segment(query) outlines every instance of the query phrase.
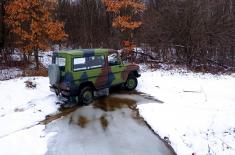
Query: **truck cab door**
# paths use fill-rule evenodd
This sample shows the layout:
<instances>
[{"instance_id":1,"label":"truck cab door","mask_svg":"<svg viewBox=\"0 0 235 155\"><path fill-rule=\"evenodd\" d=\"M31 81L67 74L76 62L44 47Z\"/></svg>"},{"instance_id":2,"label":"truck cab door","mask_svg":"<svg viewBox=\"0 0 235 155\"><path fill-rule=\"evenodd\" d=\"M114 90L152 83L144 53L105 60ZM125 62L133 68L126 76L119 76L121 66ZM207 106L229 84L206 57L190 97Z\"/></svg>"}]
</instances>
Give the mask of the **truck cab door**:
<instances>
[{"instance_id":1,"label":"truck cab door","mask_svg":"<svg viewBox=\"0 0 235 155\"><path fill-rule=\"evenodd\" d=\"M124 71L124 66L120 59L118 52L113 52L108 55L108 60L109 76L109 85L111 86L120 84L124 82L125 82L122 76L122 75Z\"/></svg>"}]
</instances>

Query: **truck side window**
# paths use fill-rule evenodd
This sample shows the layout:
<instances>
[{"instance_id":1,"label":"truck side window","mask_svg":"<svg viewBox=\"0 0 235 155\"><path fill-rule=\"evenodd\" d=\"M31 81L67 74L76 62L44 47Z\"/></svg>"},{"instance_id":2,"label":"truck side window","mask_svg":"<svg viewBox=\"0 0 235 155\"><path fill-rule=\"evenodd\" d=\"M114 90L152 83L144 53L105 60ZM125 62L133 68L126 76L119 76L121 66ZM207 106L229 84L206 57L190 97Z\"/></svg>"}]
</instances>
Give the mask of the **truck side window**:
<instances>
[{"instance_id":1,"label":"truck side window","mask_svg":"<svg viewBox=\"0 0 235 155\"><path fill-rule=\"evenodd\" d=\"M93 69L103 67L105 63L104 62L104 56L90 56L92 57L87 57L86 59L87 69Z\"/></svg>"},{"instance_id":2,"label":"truck side window","mask_svg":"<svg viewBox=\"0 0 235 155\"><path fill-rule=\"evenodd\" d=\"M74 71L76 71L85 70L86 68L86 59L84 58L74 58L73 61L73 67Z\"/></svg>"}]
</instances>

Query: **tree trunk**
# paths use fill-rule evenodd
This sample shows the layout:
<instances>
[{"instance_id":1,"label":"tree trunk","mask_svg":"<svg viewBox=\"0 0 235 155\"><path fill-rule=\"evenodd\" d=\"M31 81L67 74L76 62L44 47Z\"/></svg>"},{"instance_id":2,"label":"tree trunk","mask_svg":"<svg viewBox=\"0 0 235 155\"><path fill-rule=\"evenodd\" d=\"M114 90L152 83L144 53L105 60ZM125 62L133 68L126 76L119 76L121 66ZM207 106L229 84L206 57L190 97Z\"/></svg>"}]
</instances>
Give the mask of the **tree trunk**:
<instances>
[{"instance_id":1,"label":"tree trunk","mask_svg":"<svg viewBox=\"0 0 235 155\"><path fill-rule=\"evenodd\" d=\"M5 42L5 26L4 22L5 10L4 6L5 4L5 0L3 0L0 4L0 10L1 8L0 13L0 25L1 23L0 32L0 50L2 53L4 48Z\"/></svg>"},{"instance_id":2,"label":"tree trunk","mask_svg":"<svg viewBox=\"0 0 235 155\"><path fill-rule=\"evenodd\" d=\"M34 55L36 67L37 72L39 69L39 64L38 51L36 50L34 50Z\"/></svg>"}]
</instances>

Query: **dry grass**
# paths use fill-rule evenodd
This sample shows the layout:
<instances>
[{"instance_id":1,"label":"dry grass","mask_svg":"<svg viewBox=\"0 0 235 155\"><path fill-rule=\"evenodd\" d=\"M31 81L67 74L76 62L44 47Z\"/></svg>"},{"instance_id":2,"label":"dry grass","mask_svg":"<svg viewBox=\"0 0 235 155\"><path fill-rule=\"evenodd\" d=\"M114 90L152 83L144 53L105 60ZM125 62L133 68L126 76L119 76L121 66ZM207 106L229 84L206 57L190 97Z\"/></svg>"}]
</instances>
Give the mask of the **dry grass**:
<instances>
[{"instance_id":1,"label":"dry grass","mask_svg":"<svg viewBox=\"0 0 235 155\"><path fill-rule=\"evenodd\" d=\"M43 64L40 63L39 65L39 69L38 70L30 68L27 69L23 69L23 71L22 76L26 77L31 76L29 77L36 76L40 76L47 77L48 76L48 72L47 68L44 67Z\"/></svg>"},{"instance_id":2,"label":"dry grass","mask_svg":"<svg viewBox=\"0 0 235 155\"><path fill-rule=\"evenodd\" d=\"M25 87L28 88L29 88L33 89L37 87L37 85L34 81L28 80L23 83L25 83Z\"/></svg>"},{"instance_id":3,"label":"dry grass","mask_svg":"<svg viewBox=\"0 0 235 155\"><path fill-rule=\"evenodd\" d=\"M47 77L48 76L48 72L47 69L43 68L38 69L40 70L35 70L29 69L23 70L22 76L25 77L27 77L40 76Z\"/></svg>"}]
</instances>

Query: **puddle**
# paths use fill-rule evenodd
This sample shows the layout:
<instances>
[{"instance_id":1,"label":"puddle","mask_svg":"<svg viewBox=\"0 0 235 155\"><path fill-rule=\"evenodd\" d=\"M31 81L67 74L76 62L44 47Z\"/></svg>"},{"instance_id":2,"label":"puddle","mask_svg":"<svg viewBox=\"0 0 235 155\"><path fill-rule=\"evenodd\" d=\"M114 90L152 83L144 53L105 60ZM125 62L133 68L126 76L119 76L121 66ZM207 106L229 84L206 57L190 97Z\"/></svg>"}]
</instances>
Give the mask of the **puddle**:
<instances>
[{"instance_id":1,"label":"puddle","mask_svg":"<svg viewBox=\"0 0 235 155\"><path fill-rule=\"evenodd\" d=\"M139 105L139 103L144 102L142 103L149 102L154 102L158 103L163 104L164 102L152 96L136 91L127 91L114 88L115 89L111 89L110 95L107 97L100 97L98 98L91 104L93 108L98 109L100 109L105 112L112 112L118 110L118 109L127 108L131 109L134 112L130 115L136 120L140 123L144 121L143 120L139 115L139 113L137 107L137 101ZM62 107L60 108L58 113L51 115L46 116L45 120L41 121L40 124L47 124L62 117L69 115L71 113L75 112L77 109L82 107L83 106L76 105L72 107ZM100 122L104 122L103 117Z\"/></svg>"},{"instance_id":2,"label":"puddle","mask_svg":"<svg viewBox=\"0 0 235 155\"><path fill-rule=\"evenodd\" d=\"M125 95L135 95L143 97L145 99L149 100L162 104L165 102L161 100L156 98L157 97L152 96L142 92L136 91L138 90L128 91L118 88L115 87L111 89L110 92L111 96L112 94Z\"/></svg>"},{"instance_id":3,"label":"puddle","mask_svg":"<svg viewBox=\"0 0 235 155\"><path fill-rule=\"evenodd\" d=\"M93 104L92 104L95 109L99 109L105 112L112 112L126 108L130 109L130 112L125 113L127 112L123 111L122 114L123 115L128 115L128 117L132 117L135 120L140 124L144 125L145 123L143 118L141 117L137 108L137 101L133 99L127 99L124 95L122 99L121 97L123 96L119 95L119 97L117 97L111 96L102 98L93 102ZM102 116L100 119L101 123L104 128L105 128L108 126L105 124L109 123L105 120L106 118L106 116ZM136 97L138 96L133 96Z\"/></svg>"},{"instance_id":4,"label":"puddle","mask_svg":"<svg viewBox=\"0 0 235 155\"><path fill-rule=\"evenodd\" d=\"M93 105L94 108L98 108L102 110L107 112L108 111L114 111L118 109L125 108L135 109L136 107L136 101L134 100L122 98L114 97L110 96L108 97L103 97L94 101L92 105Z\"/></svg>"},{"instance_id":5,"label":"puddle","mask_svg":"<svg viewBox=\"0 0 235 155\"><path fill-rule=\"evenodd\" d=\"M82 128L86 128L86 127L89 122L90 121L86 118L88 117L80 116L77 121L78 122L74 122L74 119L71 118L69 123L74 123L78 125Z\"/></svg>"},{"instance_id":6,"label":"puddle","mask_svg":"<svg viewBox=\"0 0 235 155\"><path fill-rule=\"evenodd\" d=\"M109 123L107 117L106 119L106 115L104 115L100 117L100 121L101 125L105 131L106 127L107 128Z\"/></svg>"},{"instance_id":7,"label":"puddle","mask_svg":"<svg viewBox=\"0 0 235 155\"><path fill-rule=\"evenodd\" d=\"M52 155L65 154L69 155L84 154L90 155L99 153L100 154L121 154L126 155L130 154L141 155L153 155L157 154L162 155L175 155L160 138L155 135L155 134L146 124L142 117L140 117L137 107L138 104L153 102L153 100L148 100L144 97L138 94L132 92L129 94L125 93L121 94L119 92L106 97L98 98L89 106L78 107L62 109L61 113L49 119L48 118L46 123L50 122L52 123L46 124L46 133L57 132L56 136L50 139L48 145L48 150L46 155ZM51 121L61 117L63 118L52 122Z\"/></svg>"},{"instance_id":8,"label":"puddle","mask_svg":"<svg viewBox=\"0 0 235 155\"><path fill-rule=\"evenodd\" d=\"M101 110L106 112L110 111L114 111L123 108L129 108L133 110L136 110L136 105L137 105L135 100L128 99L116 97L109 96L107 97L102 97L95 100L91 105L96 109L101 109ZM60 108L58 113L51 115L46 116L45 120L41 121L40 124L44 124L45 125L51 122L60 118L68 115L71 113L75 112L78 108L82 108L82 106L76 105L77 106L69 107L68 108L62 107ZM101 118L101 121L104 122L104 120L105 119ZM134 115L133 117L135 117ZM76 123L78 123L77 121ZM81 124L83 124L82 122Z\"/></svg>"},{"instance_id":9,"label":"puddle","mask_svg":"<svg viewBox=\"0 0 235 155\"><path fill-rule=\"evenodd\" d=\"M128 108L132 110L131 116L140 123L144 121L142 117L140 117L137 107L137 102L140 103L154 102L158 103L163 104L164 102L152 96L136 91L127 91L114 88L115 89L111 89L110 95L107 97L100 97L98 98L91 104L93 108L98 109L100 109L105 112L112 112L116 110L124 108ZM44 124L44 125L68 115L71 113L75 112L77 109L83 107L79 105L76 105L72 107L62 107L60 108L58 113L51 115L46 116L45 120L41 121L40 124ZM102 121L105 125L103 117L101 118L101 123ZM16 110L19 112L21 111Z\"/></svg>"},{"instance_id":10,"label":"puddle","mask_svg":"<svg viewBox=\"0 0 235 155\"><path fill-rule=\"evenodd\" d=\"M95 100L92 104L92 106L96 109L100 109L106 112L110 111L114 111L118 109L125 108L129 108L133 110L136 109L136 101L134 100L122 98L115 97L109 96L107 97L102 97ZM75 112L78 108L82 108L82 106L77 105L75 106L66 108L62 107L60 108L58 113L51 115L46 116L45 120L41 121L40 124L44 124L45 125L51 122L60 118L68 115L71 113ZM75 123L79 124L79 122L80 122L80 125L83 126L82 120L80 121ZM103 118L101 118L102 122L104 122Z\"/></svg>"}]
</instances>

